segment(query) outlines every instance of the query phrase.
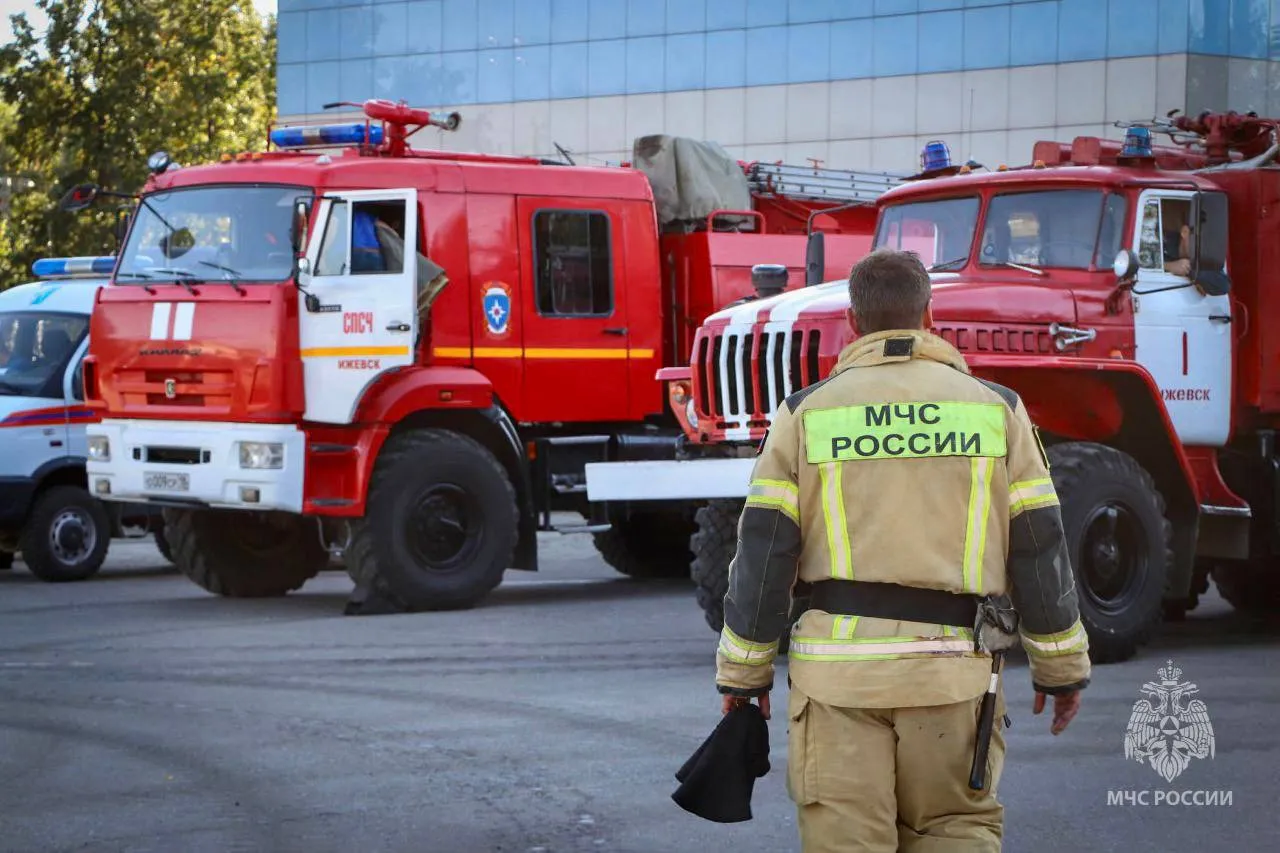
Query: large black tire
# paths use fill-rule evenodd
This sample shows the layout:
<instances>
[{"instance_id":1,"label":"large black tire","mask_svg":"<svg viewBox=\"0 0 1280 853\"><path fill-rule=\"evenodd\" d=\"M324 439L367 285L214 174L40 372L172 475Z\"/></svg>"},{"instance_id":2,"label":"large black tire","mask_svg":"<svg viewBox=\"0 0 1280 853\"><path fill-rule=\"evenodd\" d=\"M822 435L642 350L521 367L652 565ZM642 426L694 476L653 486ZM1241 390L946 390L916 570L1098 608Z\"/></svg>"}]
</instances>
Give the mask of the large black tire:
<instances>
[{"instance_id":1,"label":"large black tire","mask_svg":"<svg viewBox=\"0 0 1280 853\"><path fill-rule=\"evenodd\" d=\"M110 522L104 506L81 487L66 485L51 487L39 495L20 536L20 550L27 566L36 577L48 582L68 582L85 580L98 572L106 557L111 533Z\"/></svg>"},{"instance_id":2,"label":"large black tire","mask_svg":"<svg viewBox=\"0 0 1280 853\"><path fill-rule=\"evenodd\" d=\"M737 540L737 526L744 504L741 500L719 499L710 501L698 510L695 517L696 529L691 539L692 558L691 575L695 585L697 602L709 627L718 633L723 628L723 601L728 589L729 565L736 552Z\"/></svg>"},{"instance_id":3,"label":"large black tire","mask_svg":"<svg viewBox=\"0 0 1280 853\"><path fill-rule=\"evenodd\" d=\"M1249 616L1273 620L1280 619L1280 574L1274 565L1268 565L1264 560L1252 560L1247 562L1218 563L1213 569L1213 580L1221 596L1238 611Z\"/></svg>"},{"instance_id":4,"label":"large black tire","mask_svg":"<svg viewBox=\"0 0 1280 853\"><path fill-rule=\"evenodd\" d=\"M1171 524L1165 516L1165 503L1149 474L1129 454L1099 444L1070 442L1050 446L1047 450L1055 487L1058 492L1069 555L1075 574L1081 618L1089 637L1091 659L1098 664L1128 660L1150 639L1161 620L1166 581L1174 561Z\"/></svg>"},{"instance_id":5,"label":"large black tire","mask_svg":"<svg viewBox=\"0 0 1280 853\"><path fill-rule=\"evenodd\" d=\"M594 544L606 563L622 574L635 579L672 578L689 578L692 558L690 540L695 530L694 520L684 513L667 512L638 514L612 526L609 530L593 534Z\"/></svg>"},{"instance_id":6,"label":"large black tire","mask_svg":"<svg viewBox=\"0 0 1280 853\"><path fill-rule=\"evenodd\" d=\"M160 523L156 525L153 533L155 544L160 554L170 563L175 563L171 546L166 536L164 524Z\"/></svg>"},{"instance_id":7,"label":"large black tire","mask_svg":"<svg viewBox=\"0 0 1280 853\"><path fill-rule=\"evenodd\" d=\"M328 553L321 545L315 520L287 513L228 510L188 510L164 509L165 535L178 569L191 580L209 592L231 598L279 597L298 589L327 565Z\"/></svg>"},{"instance_id":8,"label":"large black tire","mask_svg":"<svg viewBox=\"0 0 1280 853\"><path fill-rule=\"evenodd\" d=\"M0 570L7 570L12 568L14 562L15 556L12 552L0 551Z\"/></svg>"},{"instance_id":9,"label":"large black tire","mask_svg":"<svg viewBox=\"0 0 1280 853\"><path fill-rule=\"evenodd\" d=\"M496 587L511 564L518 537L519 516L515 490L504 467L486 448L468 436L444 430L426 429L402 433L388 440L375 465L364 517L352 523L352 541L346 556L348 572L358 586L370 587L407 611L467 609L476 605Z\"/></svg>"},{"instance_id":10,"label":"large black tire","mask_svg":"<svg viewBox=\"0 0 1280 853\"><path fill-rule=\"evenodd\" d=\"M736 553L738 520L744 505L744 501L726 499L710 501L695 514L697 529L690 541L694 557L691 572L695 585L697 601L710 628L717 633L721 631L724 622L723 601L728 588L729 565ZM789 624L794 624L807 608L807 597L792 601ZM786 655L789 645L789 629L780 637L779 655Z\"/></svg>"}]
</instances>

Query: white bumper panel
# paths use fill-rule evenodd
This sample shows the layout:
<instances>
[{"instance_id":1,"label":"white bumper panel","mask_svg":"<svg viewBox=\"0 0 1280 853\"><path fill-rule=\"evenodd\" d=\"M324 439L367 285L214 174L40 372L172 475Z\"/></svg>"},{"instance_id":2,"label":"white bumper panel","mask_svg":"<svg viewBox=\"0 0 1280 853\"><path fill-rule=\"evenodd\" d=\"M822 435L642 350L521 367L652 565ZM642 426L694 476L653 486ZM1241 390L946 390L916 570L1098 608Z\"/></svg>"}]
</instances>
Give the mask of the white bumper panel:
<instances>
[{"instance_id":1,"label":"white bumper panel","mask_svg":"<svg viewBox=\"0 0 1280 853\"><path fill-rule=\"evenodd\" d=\"M305 434L293 425L262 425L142 420L107 420L87 427L88 436L105 436L109 442L110 461L87 460L88 487L97 496L106 500L196 503L214 507L302 512L305 463ZM283 447L283 465L277 469L248 469L240 467L239 442L280 443ZM182 453L199 461L189 462L148 461L150 448ZM172 477L167 488L147 487L147 475L186 475L186 489L180 488ZM104 479L110 492L102 491Z\"/></svg>"},{"instance_id":2,"label":"white bumper panel","mask_svg":"<svg viewBox=\"0 0 1280 853\"><path fill-rule=\"evenodd\" d=\"M752 458L683 461L653 461L590 463L585 466L588 500L593 501L624 501L735 498L746 498L755 462Z\"/></svg>"}]
</instances>

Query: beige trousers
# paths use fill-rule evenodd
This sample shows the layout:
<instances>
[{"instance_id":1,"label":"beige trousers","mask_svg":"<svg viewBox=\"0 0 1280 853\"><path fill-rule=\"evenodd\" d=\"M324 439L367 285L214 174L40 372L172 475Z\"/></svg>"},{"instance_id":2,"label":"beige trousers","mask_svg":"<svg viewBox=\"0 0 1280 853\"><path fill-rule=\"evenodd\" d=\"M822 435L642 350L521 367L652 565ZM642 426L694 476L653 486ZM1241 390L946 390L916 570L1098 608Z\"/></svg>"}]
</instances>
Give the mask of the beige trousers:
<instances>
[{"instance_id":1,"label":"beige trousers","mask_svg":"<svg viewBox=\"0 0 1280 853\"><path fill-rule=\"evenodd\" d=\"M828 706L811 699L792 685L789 702L788 790L796 805L803 853L984 853L1001 850L1003 810L995 795L1006 751L1002 732L1003 696L998 697L996 723L989 750L986 789L977 793L967 787L973 756L980 699L950 705L893 709L857 709Z\"/></svg>"}]
</instances>

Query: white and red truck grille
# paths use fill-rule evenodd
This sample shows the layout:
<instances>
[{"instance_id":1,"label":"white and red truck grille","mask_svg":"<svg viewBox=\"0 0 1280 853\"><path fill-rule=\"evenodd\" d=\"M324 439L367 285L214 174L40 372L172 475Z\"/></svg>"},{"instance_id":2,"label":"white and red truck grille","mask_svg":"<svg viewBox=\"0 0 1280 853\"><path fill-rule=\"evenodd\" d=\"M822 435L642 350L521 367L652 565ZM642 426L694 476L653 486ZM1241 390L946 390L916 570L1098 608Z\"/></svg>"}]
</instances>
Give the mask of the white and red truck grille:
<instances>
[{"instance_id":1,"label":"white and red truck grille","mask_svg":"<svg viewBox=\"0 0 1280 853\"><path fill-rule=\"evenodd\" d=\"M750 440L762 435L778 406L795 391L817 381L824 375L825 359L821 358L823 330L815 326L767 322L746 326L703 327L694 342L693 392L699 423L707 425L700 431L724 440Z\"/></svg>"}]
</instances>

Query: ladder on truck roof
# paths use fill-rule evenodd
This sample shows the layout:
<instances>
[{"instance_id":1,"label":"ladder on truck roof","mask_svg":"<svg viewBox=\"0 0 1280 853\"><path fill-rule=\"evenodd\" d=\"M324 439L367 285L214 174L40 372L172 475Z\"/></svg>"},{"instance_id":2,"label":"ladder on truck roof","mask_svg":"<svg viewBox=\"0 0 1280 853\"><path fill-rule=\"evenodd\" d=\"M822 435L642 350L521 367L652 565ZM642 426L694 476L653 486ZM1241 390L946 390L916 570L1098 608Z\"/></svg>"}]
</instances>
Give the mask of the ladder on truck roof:
<instances>
[{"instance_id":1,"label":"ladder on truck roof","mask_svg":"<svg viewBox=\"0 0 1280 853\"><path fill-rule=\"evenodd\" d=\"M753 192L783 196L796 199L846 201L844 202L873 201L885 192L901 183L908 176L887 172L870 172L758 162L749 164L746 170L748 182Z\"/></svg>"}]
</instances>

